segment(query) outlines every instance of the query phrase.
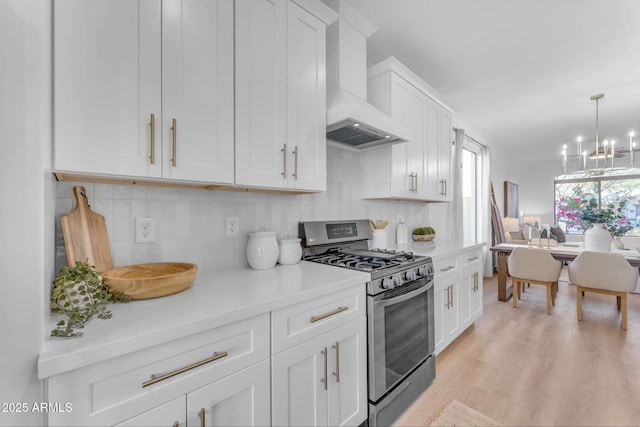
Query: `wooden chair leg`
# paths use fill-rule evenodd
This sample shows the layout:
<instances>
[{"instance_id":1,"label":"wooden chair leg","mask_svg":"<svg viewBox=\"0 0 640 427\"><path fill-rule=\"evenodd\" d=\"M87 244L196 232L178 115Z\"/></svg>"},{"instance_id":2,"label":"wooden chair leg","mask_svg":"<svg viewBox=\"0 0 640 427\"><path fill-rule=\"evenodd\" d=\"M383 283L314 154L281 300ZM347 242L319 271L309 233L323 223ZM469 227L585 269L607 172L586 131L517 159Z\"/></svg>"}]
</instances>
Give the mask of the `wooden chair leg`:
<instances>
[{"instance_id":1,"label":"wooden chair leg","mask_svg":"<svg viewBox=\"0 0 640 427\"><path fill-rule=\"evenodd\" d=\"M547 291L546 302L547 314L551 314L551 308L553 297L552 287L551 283L547 283L546 287Z\"/></svg>"},{"instance_id":2,"label":"wooden chair leg","mask_svg":"<svg viewBox=\"0 0 640 427\"><path fill-rule=\"evenodd\" d=\"M621 306L622 318L622 324L621 326L623 330L627 330L627 293L625 292L619 297L617 298L620 298L622 307Z\"/></svg>"},{"instance_id":3,"label":"wooden chair leg","mask_svg":"<svg viewBox=\"0 0 640 427\"><path fill-rule=\"evenodd\" d=\"M548 285L551 289L552 305L555 306L556 295L555 290L555 282L553 282L549 285Z\"/></svg>"},{"instance_id":4,"label":"wooden chair leg","mask_svg":"<svg viewBox=\"0 0 640 427\"><path fill-rule=\"evenodd\" d=\"M516 308L517 306L517 300L520 296L520 283L514 278L512 278L513 288L513 294L512 298L513 302L513 307Z\"/></svg>"},{"instance_id":5,"label":"wooden chair leg","mask_svg":"<svg viewBox=\"0 0 640 427\"><path fill-rule=\"evenodd\" d=\"M582 300L584 293L581 289L580 286L577 286L577 293L576 291L577 299L576 297L577 305L577 319L578 321L582 321Z\"/></svg>"},{"instance_id":6,"label":"wooden chair leg","mask_svg":"<svg viewBox=\"0 0 640 427\"><path fill-rule=\"evenodd\" d=\"M616 297L617 308L619 312L621 309L621 297L622 296L618 295Z\"/></svg>"}]
</instances>

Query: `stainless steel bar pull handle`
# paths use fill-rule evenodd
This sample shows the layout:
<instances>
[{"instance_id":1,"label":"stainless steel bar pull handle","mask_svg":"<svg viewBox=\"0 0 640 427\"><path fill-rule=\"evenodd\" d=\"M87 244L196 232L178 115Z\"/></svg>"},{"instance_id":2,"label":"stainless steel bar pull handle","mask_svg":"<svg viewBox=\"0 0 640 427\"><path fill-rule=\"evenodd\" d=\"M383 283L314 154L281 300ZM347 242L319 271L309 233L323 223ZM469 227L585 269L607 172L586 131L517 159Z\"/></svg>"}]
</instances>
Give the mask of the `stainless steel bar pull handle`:
<instances>
[{"instance_id":1,"label":"stainless steel bar pull handle","mask_svg":"<svg viewBox=\"0 0 640 427\"><path fill-rule=\"evenodd\" d=\"M287 146L286 142L281 150L281 151L283 154L283 171L281 174L282 176L286 178L287 174Z\"/></svg>"},{"instance_id":2,"label":"stainless steel bar pull handle","mask_svg":"<svg viewBox=\"0 0 640 427\"><path fill-rule=\"evenodd\" d=\"M172 156L171 160L172 162L172 166L175 167L177 163L177 121L174 117L174 119L172 119L172 128L171 126L172 134Z\"/></svg>"},{"instance_id":3,"label":"stainless steel bar pull handle","mask_svg":"<svg viewBox=\"0 0 640 427\"><path fill-rule=\"evenodd\" d=\"M324 379L320 379L322 380L320 381L324 383L324 390L328 390L328 366L327 349L325 346L324 349L321 353L324 355Z\"/></svg>"},{"instance_id":4,"label":"stainless steel bar pull handle","mask_svg":"<svg viewBox=\"0 0 640 427\"><path fill-rule=\"evenodd\" d=\"M201 366L219 359L226 357L228 354L228 352L223 352L219 353L215 352L213 356L179 369L165 374L159 375L155 374L151 375L151 379L141 384L143 388L144 388L159 382L180 374Z\"/></svg>"},{"instance_id":5,"label":"stainless steel bar pull handle","mask_svg":"<svg viewBox=\"0 0 640 427\"><path fill-rule=\"evenodd\" d=\"M448 310L450 307L450 297L449 286L446 287L447 291L446 293L447 297L447 301L445 305L445 306Z\"/></svg>"},{"instance_id":6,"label":"stainless steel bar pull handle","mask_svg":"<svg viewBox=\"0 0 640 427\"><path fill-rule=\"evenodd\" d=\"M449 266L440 269L441 272L445 272L453 269L456 267L454 265L450 265Z\"/></svg>"},{"instance_id":7,"label":"stainless steel bar pull handle","mask_svg":"<svg viewBox=\"0 0 640 427\"><path fill-rule=\"evenodd\" d=\"M347 310L348 310L348 306L341 306L337 308L337 309L327 313L321 315L315 316L310 317L310 322L313 323L326 318Z\"/></svg>"},{"instance_id":8,"label":"stainless steel bar pull handle","mask_svg":"<svg viewBox=\"0 0 640 427\"><path fill-rule=\"evenodd\" d=\"M477 256L473 256L475 257L469 258L468 257L467 261L473 261L479 259L479 257Z\"/></svg>"},{"instance_id":9,"label":"stainless steel bar pull handle","mask_svg":"<svg viewBox=\"0 0 640 427\"><path fill-rule=\"evenodd\" d=\"M340 381L340 364L339 347L339 343L340 342L336 341L335 345L331 346L335 349L336 355L336 371L332 373L336 378L336 382L339 383Z\"/></svg>"},{"instance_id":10,"label":"stainless steel bar pull handle","mask_svg":"<svg viewBox=\"0 0 640 427\"><path fill-rule=\"evenodd\" d=\"M298 146L296 145L292 153L294 154L294 172L292 175L296 181L298 178L298 156L299 152L298 150Z\"/></svg>"},{"instance_id":11,"label":"stainless steel bar pull handle","mask_svg":"<svg viewBox=\"0 0 640 427\"><path fill-rule=\"evenodd\" d=\"M199 415L201 419L201 427L206 427L206 423L205 419L206 413L205 408L201 408L200 412L199 410Z\"/></svg>"},{"instance_id":12,"label":"stainless steel bar pull handle","mask_svg":"<svg viewBox=\"0 0 640 427\"><path fill-rule=\"evenodd\" d=\"M155 114L151 113L153 114L150 114L150 164L155 164Z\"/></svg>"},{"instance_id":13,"label":"stainless steel bar pull handle","mask_svg":"<svg viewBox=\"0 0 640 427\"><path fill-rule=\"evenodd\" d=\"M477 272L475 273L474 274L474 292L477 292L479 289L479 276Z\"/></svg>"},{"instance_id":14,"label":"stainless steel bar pull handle","mask_svg":"<svg viewBox=\"0 0 640 427\"><path fill-rule=\"evenodd\" d=\"M414 174L415 184L414 188L414 192L418 193L418 176L417 172L415 173Z\"/></svg>"}]
</instances>

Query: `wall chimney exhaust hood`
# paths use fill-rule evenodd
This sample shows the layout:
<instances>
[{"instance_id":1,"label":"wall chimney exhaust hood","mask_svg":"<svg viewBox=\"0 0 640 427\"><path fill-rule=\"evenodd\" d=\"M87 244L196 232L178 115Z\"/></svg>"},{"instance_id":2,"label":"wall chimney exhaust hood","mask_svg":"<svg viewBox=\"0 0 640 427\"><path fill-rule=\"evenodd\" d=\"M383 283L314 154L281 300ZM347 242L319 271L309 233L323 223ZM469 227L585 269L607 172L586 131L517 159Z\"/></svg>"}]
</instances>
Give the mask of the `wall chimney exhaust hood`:
<instances>
[{"instance_id":1,"label":"wall chimney exhaust hood","mask_svg":"<svg viewBox=\"0 0 640 427\"><path fill-rule=\"evenodd\" d=\"M329 27L327 33L327 138L354 148L362 149L383 144L406 142L409 138L409 132L407 128L394 120L367 102L367 78L366 39L377 30L367 19L343 0L322 0L340 15L340 19Z\"/></svg>"}]
</instances>

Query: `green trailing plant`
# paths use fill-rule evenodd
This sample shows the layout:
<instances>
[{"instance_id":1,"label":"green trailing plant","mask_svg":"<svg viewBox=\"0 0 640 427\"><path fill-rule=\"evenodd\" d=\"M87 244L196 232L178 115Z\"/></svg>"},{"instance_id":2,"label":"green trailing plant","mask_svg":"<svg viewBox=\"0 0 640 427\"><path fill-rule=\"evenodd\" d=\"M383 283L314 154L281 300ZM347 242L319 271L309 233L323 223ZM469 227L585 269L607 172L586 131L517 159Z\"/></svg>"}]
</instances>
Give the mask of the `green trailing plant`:
<instances>
[{"instance_id":1,"label":"green trailing plant","mask_svg":"<svg viewBox=\"0 0 640 427\"><path fill-rule=\"evenodd\" d=\"M83 328L88 321L95 316L101 319L108 319L113 316L107 308L107 302L127 302L131 299L125 294L111 291L99 272L87 262L78 261L74 267L68 266L61 269L55 278L51 296L51 309L65 316L67 319L60 320L51 332L52 337L81 337L82 333L75 330Z\"/></svg>"}]
</instances>

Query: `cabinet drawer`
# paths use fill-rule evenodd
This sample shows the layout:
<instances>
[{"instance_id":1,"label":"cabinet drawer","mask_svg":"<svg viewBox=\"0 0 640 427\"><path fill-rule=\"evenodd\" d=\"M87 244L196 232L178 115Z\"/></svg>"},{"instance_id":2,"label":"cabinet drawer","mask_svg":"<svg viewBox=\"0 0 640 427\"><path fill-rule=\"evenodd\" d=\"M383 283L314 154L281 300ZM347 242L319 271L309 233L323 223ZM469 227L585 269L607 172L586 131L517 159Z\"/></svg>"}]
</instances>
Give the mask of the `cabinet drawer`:
<instances>
[{"instance_id":1,"label":"cabinet drawer","mask_svg":"<svg viewBox=\"0 0 640 427\"><path fill-rule=\"evenodd\" d=\"M459 256L450 257L434 260L434 273L436 280L439 276L443 276L443 275L457 272L459 268Z\"/></svg>"},{"instance_id":2,"label":"cabinet drawer","mask_svg":"<svg viewBox=\"0 0 640 427\"><path fill-rule=\"evenodd\" d=\"M301 343L312 337L316 336L352 320L360 316L364 316L366 311L365 289L364 285L337 292L315 299L297 304L272 312L272 354L276 354Z\"/></svg>"},{"instance_id":3,"label":"cabinet drawer","mask_svg":"<svg viewBox=\"0 0 640 427\"><path fill-rule=\"evenodd\" d=\"M475 249L475 250L463 253L460 257L462 266L462 268L468 267L468 266L482 263L482 255L480 249Z\"/></svg>"},{"instance_id":4,"label":"cabinet drawer","mask_svg":"<svg viewBox=\"0 0 640 427\"><path fill-rule=\"evenodd\" d=\"M48 396L52 401L73 402L73 412L49 414L50 425L111 425L131 417L249 366L269 357L269 314L259 316L209 330L56 376L48 379Z\"/></svg>"}]
</instances>

